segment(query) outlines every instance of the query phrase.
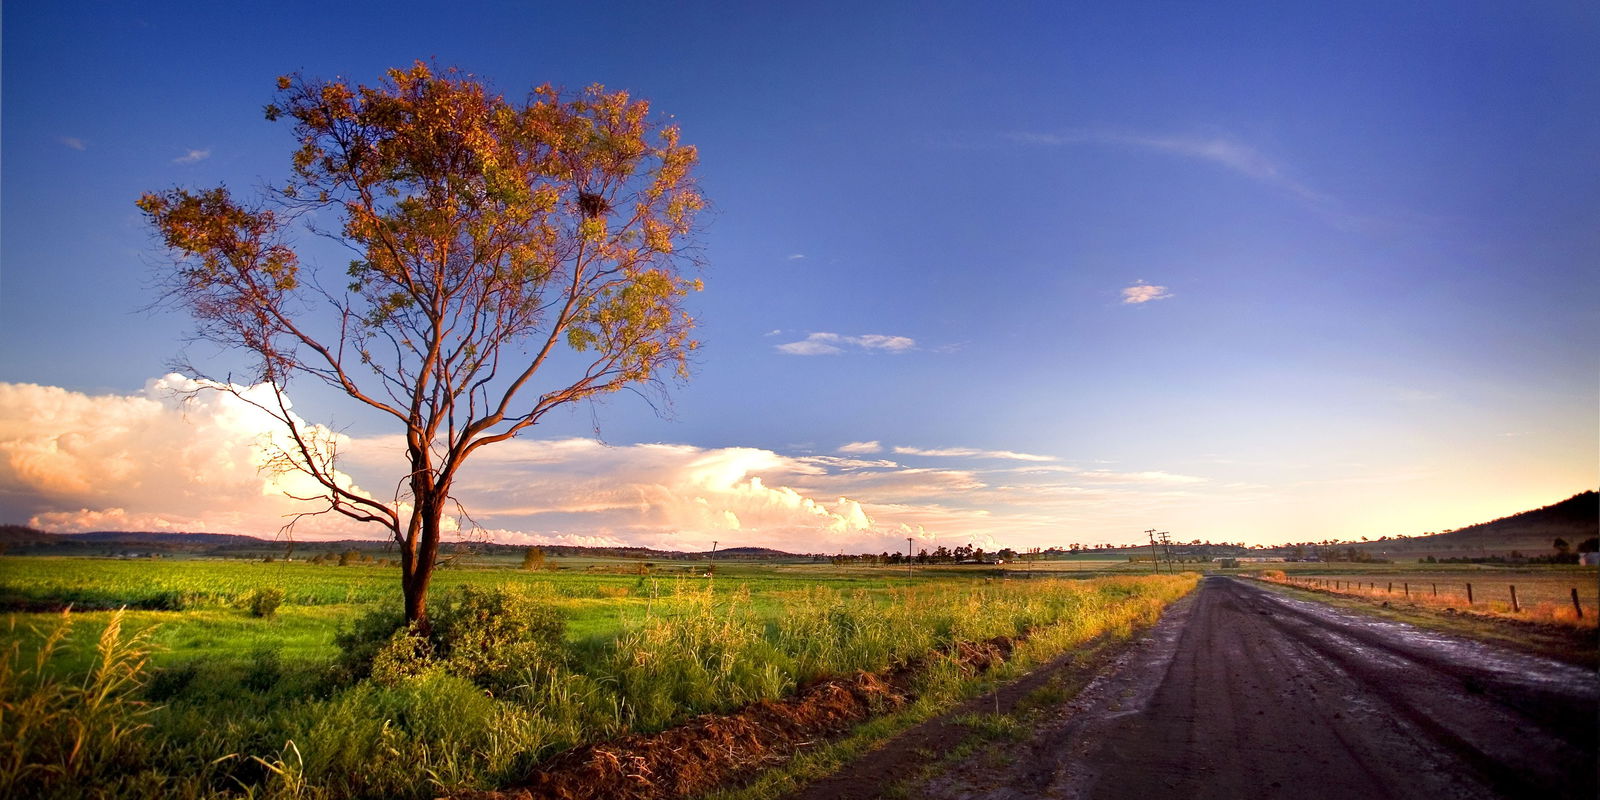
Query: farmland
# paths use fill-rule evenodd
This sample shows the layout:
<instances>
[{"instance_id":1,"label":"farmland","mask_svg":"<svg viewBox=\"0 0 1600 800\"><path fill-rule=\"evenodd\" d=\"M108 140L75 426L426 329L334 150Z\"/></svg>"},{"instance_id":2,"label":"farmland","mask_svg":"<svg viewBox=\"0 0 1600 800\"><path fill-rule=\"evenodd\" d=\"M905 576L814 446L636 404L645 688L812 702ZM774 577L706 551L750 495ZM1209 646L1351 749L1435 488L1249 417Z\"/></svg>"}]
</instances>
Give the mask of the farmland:
<instances>
[{"instance_id":1,"label":"farmland","mask_svg":"<svg viewBox=\"0 0 1600 800\"><path fill-rule=\"evenodd\" d=\"M117 560L0 558L0 599L18 611L9 615L10 654L4 666L7 789L49 795L92 784L115 796L292 796L431 796L455 787L493 787L517 780L555 753L625 734L664 730L695 716L787 696L829 677L884 670L986 641L1012 641L1009 668L1018 668L1105 634L1124 635L1194 586L1194 576L1093 577L1128 568L1116 562L1077 562L1074 570L1005 579L986 569L901 570L808 564L718 565L713 578L701 564L590 560L556 563L565 569L520 570L508 563L459 564L440 571L435 586L436 630L426 653L389 636L398 579L393 567L207 560ZM971 692L978 675L960 659L935 658L907 685L919 696L941 703ZM86 749L26 731L30 722L70 720L97 745ZM251 616L248 600L262 587L283 590L283 603L271 616ZM121 675L99 695L111 699L89 710L79 693ZM49 611L68 604L99 610L126 605L130 610Z\"/></svg>"}]
</instances>

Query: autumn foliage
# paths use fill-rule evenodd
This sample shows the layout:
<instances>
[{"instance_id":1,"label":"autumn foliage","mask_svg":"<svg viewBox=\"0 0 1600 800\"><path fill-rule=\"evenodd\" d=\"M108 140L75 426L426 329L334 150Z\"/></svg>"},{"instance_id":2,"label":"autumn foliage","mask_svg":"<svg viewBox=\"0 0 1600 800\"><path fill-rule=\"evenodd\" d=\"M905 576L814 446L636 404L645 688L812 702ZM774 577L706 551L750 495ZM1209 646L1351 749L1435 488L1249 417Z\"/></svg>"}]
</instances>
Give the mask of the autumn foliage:
<instances>
[{"instance_id":1,"label":"autumn foliage","mask_svg":"<svg viewBox=\"0 0 1600 800\"><path fill-rule=\"evenodd\" d=\"M657 125L646 102L596 85L571 95L549 86L537 86L522 101L510 101L470 74L418 64L371 86L285 75L265 116L291 123L297 141L289 179L244 202L225 188L148 192L138 202L174 260L161 276L167 301L192 313L199 337L251 355L255 381L276 387L278 403L265 409L289 428L294 444L273 465L306 473L322 488L320 510L383 526L399 544L408 618L424 619L426 593L458 470L478 448L514 437L558 406L630 387L659 386L663 378L686 376L693 324L681 301L700 284L691 274L696 216L705 204L691 176L698 157L673 124ZM407 461L397 469L395 495L386 499L358 491L333 467L338 442L292 416L282 391L294 377L330 384L391 421L405 434ZM318 234L335 239L355 254L342 276L321 275L296 251L295 238ZM237 389L232 380L215 380L217 389Z\"/></svg>"}]
</instances>

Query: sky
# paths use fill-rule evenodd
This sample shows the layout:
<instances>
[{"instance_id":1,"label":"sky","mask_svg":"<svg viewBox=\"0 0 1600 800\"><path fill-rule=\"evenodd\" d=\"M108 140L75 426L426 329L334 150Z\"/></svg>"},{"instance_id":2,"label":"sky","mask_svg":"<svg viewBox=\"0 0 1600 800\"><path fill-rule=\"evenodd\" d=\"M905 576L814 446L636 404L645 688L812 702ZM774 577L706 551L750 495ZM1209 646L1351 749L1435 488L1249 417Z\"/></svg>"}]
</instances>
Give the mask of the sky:
<instances>
[{"instance_id":1,"label":"sky","mask_svg":"<svg viewBox=\"0 0 1600 800\"><path fill-rule=\"evenodd\" d=\"M0 521L64 532L113 529L235 532L272 537L295 510L292 480L261 470L264 445L283 433L225 393L177 399L196 377L172 370L180 355L225 373L232 355L189 340L189 319L151 306L161 253L134 202L145 191L224 184L243 192L289 174L290 127L262 119L281 73L371 82L420 58L473 71L511 98L540 83L629 89L700 150L699 183L712 204L699 238L706 289L691 300L701 342L692 377L658 407L627 393L553 415L520 439L479 451L458 484L462 533L514 543L765 546L803 552L876 551L937 544L1026 547L1142 541L1152 527L1183 541L1266 543L1421 534L1546 505L1599 484L1600 294L1600 8L1589 2L1320 3L525 3L387 4L9 3L4 6L0 123ZM296 414L339 435L350 482L381 496L396 482L399 433L323 387L290 384ZM296 525L301 538L381 535L372 529L320 517Z\"/></svg>"}]
</instances>

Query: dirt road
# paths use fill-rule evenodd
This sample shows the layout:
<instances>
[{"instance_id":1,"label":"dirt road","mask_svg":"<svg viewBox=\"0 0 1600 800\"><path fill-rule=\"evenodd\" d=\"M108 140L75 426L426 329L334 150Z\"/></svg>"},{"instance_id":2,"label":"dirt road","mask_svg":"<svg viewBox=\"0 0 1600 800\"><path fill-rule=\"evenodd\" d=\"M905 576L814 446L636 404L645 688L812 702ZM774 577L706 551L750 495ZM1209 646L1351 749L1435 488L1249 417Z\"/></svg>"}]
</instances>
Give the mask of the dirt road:
<instances>
[{"instance_id":1,"label":"dirt road","mask_svg":"<svg viewBox=\"0 0 1600 800\"><path fill-rule=\"evenodd\" d=\"M909 796L998 800L1025 798L1270 798L1360 800L1366 798L1595 798L1600 680L1587 670L1282 596L1244 581L1213 577L1173 609L1113 671L1095 682L1024 743L1000 746L910 791Z\"/></svg>"}]
</instances>

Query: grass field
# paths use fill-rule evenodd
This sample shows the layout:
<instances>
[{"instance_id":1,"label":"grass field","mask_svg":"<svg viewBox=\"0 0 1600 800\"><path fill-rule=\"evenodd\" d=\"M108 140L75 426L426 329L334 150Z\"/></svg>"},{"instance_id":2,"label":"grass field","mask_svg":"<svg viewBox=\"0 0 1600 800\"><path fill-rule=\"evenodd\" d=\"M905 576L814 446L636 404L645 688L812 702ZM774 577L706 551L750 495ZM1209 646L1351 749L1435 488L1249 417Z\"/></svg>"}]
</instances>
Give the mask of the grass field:
<instances>
[{"instance_id":1,"label":"grass field","mask_svg":"<svg viewBox=\"0 0 1600 800\"><path fill-rule=\"evenodd\" d=\"M456 565L437 573L434 639L397 635L383 609L399 595L395 568L211 560L0 559L0 600L15 608L131 606L128 611L14 612L5 620L8 640L0 681L0 795L74 796L89 786L106 796L432 797L451 787L501 785L555 752L625 733L659 730L689 717L783 696L823 677L878 670L965 642L1026 635L1036 657L1145 621L1194 585L1195 576L1093 577L1127 570L1125 562L1075 562L1072 569L999 577L994 569L950 567L916 571L817 564L719 564L710 578L703 563L658 564L646 575L631 561L562 562L556 570L522 571L505 564ZM251 617L246 600L260 587L283 589L285 602L272 617ZM931 700L953 693L970 677L949 665L927 677Z\"/></svg>"}]
</instances>

